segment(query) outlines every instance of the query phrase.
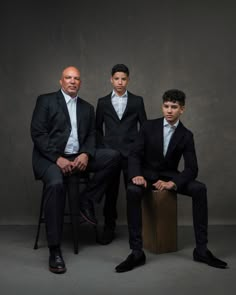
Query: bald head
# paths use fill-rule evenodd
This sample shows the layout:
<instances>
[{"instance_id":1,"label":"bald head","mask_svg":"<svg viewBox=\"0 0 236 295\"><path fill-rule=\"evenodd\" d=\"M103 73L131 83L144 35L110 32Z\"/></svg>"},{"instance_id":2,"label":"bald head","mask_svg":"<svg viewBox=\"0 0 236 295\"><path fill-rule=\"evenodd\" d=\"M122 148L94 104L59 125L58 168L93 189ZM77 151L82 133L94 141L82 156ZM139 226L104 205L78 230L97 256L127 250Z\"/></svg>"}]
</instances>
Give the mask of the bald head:
<instances>
[{"instance_id":1,"label":"bald head","mask_svg":"<svg viewBox=\"0 0 236 295\"><path fill-rule=\"evenodd\" d=\"M65 68L62 72L61 78L60 81L59 80L62 89L65 93L72 97L76 97L80 88L81 81L80 76L80 70L75 67L72 66Z\"/></svg>"}]
</instances>

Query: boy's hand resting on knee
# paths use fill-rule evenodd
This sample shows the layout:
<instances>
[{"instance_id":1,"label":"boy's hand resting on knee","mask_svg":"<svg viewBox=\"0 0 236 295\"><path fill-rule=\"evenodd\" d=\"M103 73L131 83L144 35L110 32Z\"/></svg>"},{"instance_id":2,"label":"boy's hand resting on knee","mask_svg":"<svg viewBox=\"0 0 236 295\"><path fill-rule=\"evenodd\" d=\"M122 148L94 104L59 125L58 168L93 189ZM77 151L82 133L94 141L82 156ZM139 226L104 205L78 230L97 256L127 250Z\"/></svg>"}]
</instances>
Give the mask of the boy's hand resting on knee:
<instances>
[{"instance_id":1,"label":"boy's hand resting on knee","mask_svg":"<svg viewBox=\"0 0 236 295\"><path fill-rule=\"evenodd\" d=\"M155 188L160 191L167 190L172 190L172 189L176 190L176 185L173 181L169 181L165 182L167 181L158 180L158 181L152 184L154 188L155 186Z\"/></svg>"},{"instance_id":2,"label":"boy's hand resting on knee","mask_svg":"<svg viewBox=\"0 0 236 295\"><path fill-rule=\"evenodd\" d=\"M133 177L132 180L133 184L139 185L140 186L144 186L146 189L147 185L147 182L143 176L135 176L137 177Z\"/></svg>"}]
</instances>

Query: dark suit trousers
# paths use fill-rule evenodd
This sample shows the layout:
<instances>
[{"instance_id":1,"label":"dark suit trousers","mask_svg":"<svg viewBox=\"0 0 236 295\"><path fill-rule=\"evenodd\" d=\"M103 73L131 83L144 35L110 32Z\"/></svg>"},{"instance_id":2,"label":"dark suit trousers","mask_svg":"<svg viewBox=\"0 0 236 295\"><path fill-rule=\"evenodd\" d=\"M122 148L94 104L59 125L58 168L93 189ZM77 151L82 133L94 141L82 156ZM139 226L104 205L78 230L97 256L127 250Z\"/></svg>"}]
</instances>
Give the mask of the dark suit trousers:
<instances>
[{"instance_id":1,"label":"dark suit trousers","mask_svg":"<svg viewBox=\"0 0 236 295\"><path fill-rule=\"evenodd\" d=\"M112 174L111 179L107 187L105 195L105 200L104 204L103 213L105 220L105 226L110 228L114 230L116 225L117 213L117 202L119 191L120 181L120 177L121 171L123 171L124 183L126 189L127 189L127 185L128 175L127 176L128 161L127 157L120 155L120 160L119 165L116 170Z\"/></svg>"},{"instance_id":2,"label":"dark suit trousers","mask_svg":"<svg viewBox=\"0 0 236 295\"><path fill-rule=\"evenodd\" d=\"M176 191L178 193L192 197L192 209L194 230L195 236L196 246L200 248L201 247L206 247L208 241L207 237L208 219L207 196L206 187L203 183L196 181L192 181L182 189ZM141 250L143 246L142 239L142 211L141 204L145 189L142 187L129 183L127 190L127 212L129 235L129 240L130 248L134 250Z\"/></svg>"},{"instance_id":3,"label":"dark suit trousers","mask_svg":"<svg viewBox=\"0 0 236 295\"><path fill-rule=\"evenodd\" d=\"M63 176L62 172L56 164L52 164L45 173L42 179L44 186L44 213L45 217L47 238L49 247L61 244L61 238L63 225L65 202L67 185L75 182L75 178L80 176L79 172L67 177ZM92 178L87 186L78 198L79 200L76 204L92 201L100 202L104 194L113 171L117 168L119 161L119 153L113 150L107 149L97 149L94 158L90 159L86 171L93 172ZM75 194L76 190L71 192Z\"/></svg>"}]
</instances>

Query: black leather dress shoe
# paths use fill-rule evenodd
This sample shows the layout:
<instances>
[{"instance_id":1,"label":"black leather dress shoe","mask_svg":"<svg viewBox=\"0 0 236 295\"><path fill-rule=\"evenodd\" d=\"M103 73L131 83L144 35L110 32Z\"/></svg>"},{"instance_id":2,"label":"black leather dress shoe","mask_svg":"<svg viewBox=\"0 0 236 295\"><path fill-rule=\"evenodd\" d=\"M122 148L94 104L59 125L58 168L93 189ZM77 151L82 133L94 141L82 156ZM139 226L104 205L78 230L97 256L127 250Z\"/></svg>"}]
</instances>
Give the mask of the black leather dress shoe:
<instances>
[{"instance_id":1,"label":"black leather dress shoe","mask_svg":"<svg viewBox=\"0 0 236 295\"><path fill-rule=\"evenodd\" d=\"M50 253L49 260L49 270L54 273L58 274L62 274L66 272L66 268L65 263L63 259L62 255L60 251L54 251Z\"/></svg>"},{"instance_id":2,"label":"black leather dress shoe","mask_svg":"<svg viewBox=\"0 0 236 295\"><path fill-rule=\"evenodd\" d=\"M197 252L196 247L193 252L193 257L194 261L205 263L209 265L210 266L218 268L227 268L227 263L217 258L208 250L206 251L206 255L201 255Z\"/></svg>"},{"instance_id":3,"label":"black leather dress shoe","mask_svg":"<svg viewBox=\"0 0 236 295\"><path fill-rule=\"evenodd\" d=\"M107 227L104 227L104 229L102 235L99 237L97 237L97 242L102 245L107 245L111 243L114 239L115 238L115 234L114 230Z\"/></svg>"},{"instance_id":4,"label":"black leather dress shoe","mask_svg":"<svg viewBox=\"0 0 236 295\"><path fill-rule=\"evenodd\" d=\"M126 260L125 260L115 268L117 273L118 271L119 273L129 271L136 267L140 266L145 264L146 260L146 255L145 257L144 251L141 256L137 258L135 257L133 253L132 253L128 256Z\"/></svg>"},{"instance_id":5,"label":"black leather dress shoe","mask_svg":"<svg viewBox=\"0 0 236 295\"><path fill-rule=\"evenodd\" d=\"M97 220L95 216L93 208L87 207L81 207L80 210L80 214L83 218L86 221L94 225L97 225Z\"/></svg>"}]
</instances>

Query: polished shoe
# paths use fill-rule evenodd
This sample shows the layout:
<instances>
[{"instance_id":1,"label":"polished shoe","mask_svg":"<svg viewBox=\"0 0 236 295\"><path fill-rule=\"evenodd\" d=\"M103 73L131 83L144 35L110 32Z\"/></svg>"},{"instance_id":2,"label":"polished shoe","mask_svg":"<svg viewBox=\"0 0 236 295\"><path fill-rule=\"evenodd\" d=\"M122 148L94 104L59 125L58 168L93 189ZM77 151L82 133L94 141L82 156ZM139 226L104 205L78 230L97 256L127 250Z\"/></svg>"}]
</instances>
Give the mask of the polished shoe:
<instances>
[{"instance_id":1,"label":"polished shoe","mask_svg":"<svg viewBox=\"0 0 236 295\"><path fill-rule=\"evenodd\" d=\"M142 253L137 259L133 253L132 253L128 256L126 260L125 260L115 268L117 273L126 272L132 270L134 268L145 264L146 260L146 257L144 252L142 252Z\"/></svg>"},{"instance_id":2,"label":"polished shoe","mask_svg":"<svg viewBox=\"0 0 236 295\"><path fill-rule=\"evenodd\" d=\"M227 268L227 263L217 258L208 250L207 250L205 255L200 255L196 249L196 247L193 252L193 257L194 261L205 263L209 265L210 266L218 268Z\"/></svg>"},{"instance_id":3,"label":"polished shoe","mask_svg":"<svg viewBox=\"0 0 236 295\"><path fill-rule=\"evenodd\" d=\"M101 236L99 237L97 237L97 242L102 245L107 245L111 243L114 239L115 238L115 234L114 230L105 226Z\"/></svg>"},{"instance_id":4,"label":"polished shoe","mask_svg":"<svg viewBox=\"0 0 236 295\"><path fill-rule=\"evenodd\" d=\"M80 214L83 218L86 221L94 225L97 225L97 219L96 219L94 211L92 207L81 207L80 210Z\"/></svg>"},{"instance_id":5,"label":"polished shoe","mask_svg":"<svg viewBox=\"0 0 236 295\"><path fill-rule=\"evenodd\" d=\"M49 258L49 270L54 273L58 274L62 274L66 272L66 268L65 263L64 261L60 250L55 250L57 251L51 251Z\"/></svg>"}]
</instances>

